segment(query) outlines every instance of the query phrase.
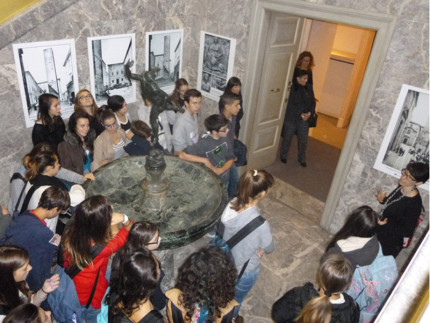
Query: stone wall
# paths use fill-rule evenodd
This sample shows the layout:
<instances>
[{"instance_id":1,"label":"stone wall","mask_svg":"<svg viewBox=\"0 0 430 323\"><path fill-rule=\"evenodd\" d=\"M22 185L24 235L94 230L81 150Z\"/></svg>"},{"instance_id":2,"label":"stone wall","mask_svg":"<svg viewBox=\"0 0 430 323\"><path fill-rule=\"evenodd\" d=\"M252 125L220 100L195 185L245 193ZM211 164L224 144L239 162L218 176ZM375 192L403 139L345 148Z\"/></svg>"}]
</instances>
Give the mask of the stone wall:
<instances>
[{"instance_id":1,"label":"stone wall","mask_svg":"<svg viewBox=\"0 0 430 323\"><path fill-rule=\"evenodd\" d=\"M16 43L75 38L80 87L90 87L86 37L136 32L137 72L144 71L145 32L180 28L184 28L183 77L188 79L192 87L196 85L200 29L237 39L234 74L245 81L246 75L245 67L248 54L249 27L252 23L251 12L255 0L218 1L202 0L104 0L67 0L63 1L47 0L11 22L0 27L0 103L3 108L3 116L0 120L0 127L4 133L0 139L1 159L0 181L0 202L5 203L8 196L8 180L24 154L31 149L31 128L24 128L20 96L11 44ZM429 34L428 0L395 0L382 2L374 0L310 0L310 2L393 15L397 18L395 30L359 142L330 231L335 231L342 225L345 214L357 206L374 200L373 195L376 187L382 187L389 191L396 185L396 180L372 168L403 82L421 88L428 88L429 52L428 34ZM217 110L216 102L204 98L201 120ZM138 97L138 102L130 105L132 117L141 101ZM421 191L426 206L429 202L428 192Z\"/></svg>"}]
</instances>

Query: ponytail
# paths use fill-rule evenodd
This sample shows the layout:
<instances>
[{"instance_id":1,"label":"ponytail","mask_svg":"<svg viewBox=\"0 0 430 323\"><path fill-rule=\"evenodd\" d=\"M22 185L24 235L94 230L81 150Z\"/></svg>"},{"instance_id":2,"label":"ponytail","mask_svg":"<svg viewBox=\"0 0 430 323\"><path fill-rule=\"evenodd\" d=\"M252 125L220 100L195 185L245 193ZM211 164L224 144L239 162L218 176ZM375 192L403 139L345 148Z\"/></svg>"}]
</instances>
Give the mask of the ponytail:
<instances>
[{"instance_id":1,"label":"ponytail","mask_svg":"<svg viewBox=\"0 0 430 323\"><path fill-rule=\"evenodd\" d=\"M42 174L48 166L55 166L55 162L59 159L57 155L53 150L48 150L44 151L44 150L33 149L31 152L24 156L23 160L23 164L26 169L25 177L30 180L37 176L38 174Z\"/></svg>"},{"instance_id":2,"label":"ponytail","mask_svg":"<svg viewBox=\"0 0 430 323\"><path fill-rule=\"evenodd\" d=\"M330 299L327 295L323 295L312 299L308 302L302 310L299 316L294 320L299 323L314 322L329 323L331 319L332 307Z\"/></svg>"}]
</instances>

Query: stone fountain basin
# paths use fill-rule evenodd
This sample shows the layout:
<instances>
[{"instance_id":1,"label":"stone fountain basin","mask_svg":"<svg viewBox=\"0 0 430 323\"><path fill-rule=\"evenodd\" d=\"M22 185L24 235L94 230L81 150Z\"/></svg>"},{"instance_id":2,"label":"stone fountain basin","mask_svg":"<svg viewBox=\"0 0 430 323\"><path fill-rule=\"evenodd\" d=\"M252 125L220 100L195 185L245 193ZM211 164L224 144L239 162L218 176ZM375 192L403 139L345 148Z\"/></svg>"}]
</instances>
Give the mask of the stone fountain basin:
<instances>
[{"instance_id":1,"label":"stone fountain basin","mask_svg":"<svg viewBox=\"0 0 430 323\"><path fill-rule=\"evenodd\" d=\"M96 180L91 182L87 181L84 185L87 197L98 195L104 195L110 200L116 212L125 213L134 221L149 221L157 224L162 239L159 249L162 250L174 248L186 245L198 239L210 230L219 219L227 203L227 196L220 179L217 175L203 165L184 161L174 156L165 156L166 169L163 175L170 181L170 186L167 192L166 205L159 211L150 210L145 207L144 192L140 186L141 181L146 177L145 163L147 157L134 156L119 159L103 166L94 172Z\"/></svg>"}]
</instances>

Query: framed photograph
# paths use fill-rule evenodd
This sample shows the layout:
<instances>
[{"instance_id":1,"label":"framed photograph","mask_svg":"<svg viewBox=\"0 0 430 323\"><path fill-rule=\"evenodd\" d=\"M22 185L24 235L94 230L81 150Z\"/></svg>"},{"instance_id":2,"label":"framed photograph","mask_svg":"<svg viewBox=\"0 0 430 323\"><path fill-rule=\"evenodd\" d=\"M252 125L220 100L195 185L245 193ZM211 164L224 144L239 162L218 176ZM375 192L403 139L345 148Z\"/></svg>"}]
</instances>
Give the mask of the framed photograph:
<instances>
[{"instance_id":1,"label":"framed photograph","mask_svg":"<svg viewBox=\"0 0 430 323\"><path fill-rule=\"evenodd\" d=\"M38 99L41 94L46 93L50 93L58 97L60 101L61 107L62 118L67 119L73 112L75 95L79 89L77 71L75 47L75 43L73 39L39 42L17 44L13 44L13 49L21 96L22 104L26 127L32 127L37 119L38 107Z\"/></svg>"},{"instance_id":2,"label":"framed photograph","mask_svg":"<svg viewBox=\"0 0 430 323\"><path fill-rule=\"evenodd\" d=\"M160 88L169 95L173 92L176 80L181 77L182 65L183 43L183 29L179 29L173 30L151 32L146 32L146 50L145 54L146 70L150 70L157 67L158 71L155 75L155 81Z\"/></svg>"},{"instance_id":3,"label":"framed photograph","mask_svg":"<svg viewBox=\"0 0 430 323\"><path fill-rule=\"evenodd\" d=\"M197 88L201 91L203 95L216 101L219 101L219 96L223 94L226 85L228 80L233 74L234 60L236 43L235 39L220 36L201 31L200 46L198 72Z\"/></svg>"},{"instance_id":4,"label":"framed photograph","mask_svg":"<svg viewBox=\"0 0 430 323\"><path fill-rule=\"evenodd\" d=\"M399 179L402 171L410 161L417 161L429 163L429 91L403 84L398 99L378 154L374 168ZM420 186L425 190L429 190L428 180L424 185Z\"/></svg>"},{"instance_id":5,"label":"framed photograph","mask_svg":"<svg viewBox=\"0 0 430 323\"><path fill-rule=\"evenodd\" d=\"M89 58L91 90L96 100L97 105L106 104L108 96L115 95L121 95L129 103L136 101L136 85L125 76L124 67L129 60L136 62L135 33L131 34L113 35L87 38ZM130 70L135 73L135 63Z\"/></svg>"}]
</instances>

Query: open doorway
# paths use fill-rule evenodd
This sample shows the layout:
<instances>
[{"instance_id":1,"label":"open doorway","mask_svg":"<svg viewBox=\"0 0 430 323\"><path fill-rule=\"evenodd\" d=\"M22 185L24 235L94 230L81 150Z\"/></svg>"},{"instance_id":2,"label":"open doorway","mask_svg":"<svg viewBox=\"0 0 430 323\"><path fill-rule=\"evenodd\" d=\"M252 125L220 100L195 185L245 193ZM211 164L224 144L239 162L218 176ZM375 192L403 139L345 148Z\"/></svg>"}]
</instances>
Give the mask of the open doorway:
<instances>
[{"instance_id":1,"label":"open doorway","mask_svg":"<svg viewBox=\"0 0 430 323\"><path fill-rule=\"evenodd\" d=\"M375 35L374 30L311 19L304 19L304 25L298 52L309 51L313 54L315 65L313 69L313 85L315 96L318 102L316 108L319 116L317 128L310 128L307 152L307 169L302 168L297 161L297 138L293 140L288 156L286 165L280 162L278 153L275 162L265 169L285 182L314 197L324 202L326 201L328 194L346 136L371 51Z\"/></svg>"}]
</instances>

